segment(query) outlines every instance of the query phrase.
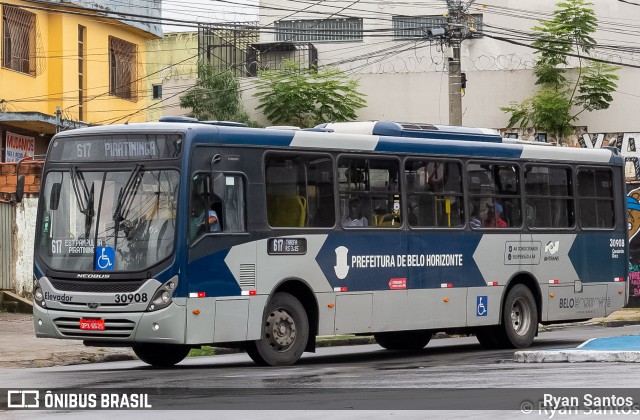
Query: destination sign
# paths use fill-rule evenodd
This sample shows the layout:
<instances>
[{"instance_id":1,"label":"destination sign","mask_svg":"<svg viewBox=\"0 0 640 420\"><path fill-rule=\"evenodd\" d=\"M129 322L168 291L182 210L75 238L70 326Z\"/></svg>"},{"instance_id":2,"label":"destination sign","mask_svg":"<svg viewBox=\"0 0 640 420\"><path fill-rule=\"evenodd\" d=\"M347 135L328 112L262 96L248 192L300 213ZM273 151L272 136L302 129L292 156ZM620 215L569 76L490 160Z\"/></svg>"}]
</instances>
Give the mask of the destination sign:
<instances>
[{"instance_id":1,"label":"destination sign","mask_svg":"<svg viewBox=\"0 0 640 420\"><path fill-rule=\"evenodd\" d=\"M95 136L80 138L63 138L54 140L51 150L49 159L55 161L117 161L134 160L165 159L176 158L180 156L181 146L181 138L177 135L120 135L116 136Z\"/></svg>"},{"instance_id":2,"label":"destination sign","mask_svg":"<svg viewBox=\"0 0 640 420\"><path fill-rule=\"evenodd\" d=\"M268 255L302 255L306 254L307 250L307 243L306 238L270 238L268 241Z\"/></svg>"}]
</instances>

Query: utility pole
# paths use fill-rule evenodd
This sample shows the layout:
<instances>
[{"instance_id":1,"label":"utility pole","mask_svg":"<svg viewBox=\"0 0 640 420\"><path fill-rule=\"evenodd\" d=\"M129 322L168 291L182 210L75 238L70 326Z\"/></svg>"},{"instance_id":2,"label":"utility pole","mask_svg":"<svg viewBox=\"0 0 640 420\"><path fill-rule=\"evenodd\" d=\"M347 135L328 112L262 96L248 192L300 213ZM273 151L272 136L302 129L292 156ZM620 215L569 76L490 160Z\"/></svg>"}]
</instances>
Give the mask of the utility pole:
<instances>
[{"instance_id":1,"label":"utility pole","mask_svg":"<svg viewBox=\"0 0 640 420\"><path fill-rule=\"evenodd\" d=\"M55 110L56 118L56 125L55 132L58 133L61 131L62 124L61 115L61 110L59 106L56 106L56 112Z\"/></svg>"},{"instance_id":2,"label":"utility pole","mask_svg":"<svg viewBox=\"0 0 640 420\"><path fill-rule=\"evenodd\" d=\"M460 56L460 51L462 39L462 30L463 26L462 17L463 11L462 0L447 0L448 9L447 22L447 29L452 50L452 57L448 58L449 86L449 124L457 126L462 125L461 65Z\"/></svg>"}]
</instances>

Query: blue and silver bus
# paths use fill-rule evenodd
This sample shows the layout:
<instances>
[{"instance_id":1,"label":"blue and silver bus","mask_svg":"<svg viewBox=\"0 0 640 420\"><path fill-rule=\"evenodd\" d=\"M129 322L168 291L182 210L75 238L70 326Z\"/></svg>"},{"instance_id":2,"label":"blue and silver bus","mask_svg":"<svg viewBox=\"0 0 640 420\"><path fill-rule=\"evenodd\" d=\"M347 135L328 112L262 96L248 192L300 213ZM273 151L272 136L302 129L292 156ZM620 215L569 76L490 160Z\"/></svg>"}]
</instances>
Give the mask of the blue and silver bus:
<instances>
[{"instance_id":1,"label":"blue and silver bus","mask_svg":"<svg viewBox=\"0 0 640 420\"><path fill-rule=\"evenodd\" d=\"M239 124L170 118L158 122L86 128L57 134L52 140L45 163L38 211L34 263L34 322L37 337L79 339L92 346L131 346L142 361L155 366L171 366L181 361L192 348L211 345L243 348L258 365L293 365L305 351L314 352L317 336L345 334L371 335L386 349L422 349L437 331L474 333L483 347L525 348L532 343L540 325L606 316L624 306L628 295L628 250L623 159L615 149L592 150L536 145L503 138L492 130L385 121L325 124L309 130L248 128Z\"/></svg>"}]
</instances>

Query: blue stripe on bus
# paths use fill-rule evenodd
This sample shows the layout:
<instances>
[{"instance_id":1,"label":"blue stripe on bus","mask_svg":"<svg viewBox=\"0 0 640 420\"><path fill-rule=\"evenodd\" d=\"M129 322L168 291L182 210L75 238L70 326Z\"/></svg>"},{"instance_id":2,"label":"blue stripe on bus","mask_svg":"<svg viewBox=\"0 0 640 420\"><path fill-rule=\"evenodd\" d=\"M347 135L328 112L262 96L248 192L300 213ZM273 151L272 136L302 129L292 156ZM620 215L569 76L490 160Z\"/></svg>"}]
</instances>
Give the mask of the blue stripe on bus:
<instances>
[{"instance_id":1,"label":"blue stripe on bus","mask_svg":"<svg viewBox=\"0 0 640 420\"><path fill-rule=\"evenodd\" d=\"M437 155L449 155L462 156L500 158L511 158L515 159L520 158L522 151L522 146L518 145L503 144L495 145L488 143L474 143L462 141L449 140L445 142L438 140L427 140L399 138L395 139L390 139L380 138L375 151L382 152L407 153L423 153Z\"/></svg>"},{"instance_id":2,"label":"blue stripe on bus","mask_svg":"<svg viewBox=\"0 0 640 420\"><path fill-rule=\"evenodd\" d=\"M190 262L188 268L188 293L204 292L207 297L236 296L241 295L241 290L233 275L224 260L228 254L228 249L209 255L207 255L197 260Z\"/></svg>"},{"instance_id":3,"label":"blue stripe on bus","mask_svg":"<svg viewBox=\"0 0 640 420\"><path fill-rule=\"evenodd\" d=\"M264 146L287 147L291 144L294 135L294 131L276 130L252 129L237 127L220 127L219 134L212 136L211 130L198 130L192 138L193 142L198 144L207 143L233 144L244 145L259 145Z\"/></svg>"},{"instance_id":4,"label":"blue stripe on bus","mask_svg":"<svg viewBox=\"0 0 640 420\"><path fill-rule=\"evenodd\" d=\"M426 233L386 232L338 233L329 235L315 259L332 287L347 287L347 291L390 290L390 279L406 279L406 289L417 289L440 288L442 283L450 283L455 287L487 286L473 258L474 253L483 235L469 232ZM344 263L339 260L335 250L340 247L346 247L346 263L348 269L342 279L338 277Z\"/></svg>"},{"instance_id":5,"label":"blue stripe on bus","mask_svg":"<svg viewBox=\"0 0 640 420\"><path fill-rule=\"evenodd\" d=\"M626 232L617 231L599 232L586 232L584 231L577 235L568 254L570 260L577 274L577 276L583 283L598 282L610 282L614 280L614 277L626 277L628 267L627 266L628 262L624 244L625 240Z\"/></svg>"}]
</instances>

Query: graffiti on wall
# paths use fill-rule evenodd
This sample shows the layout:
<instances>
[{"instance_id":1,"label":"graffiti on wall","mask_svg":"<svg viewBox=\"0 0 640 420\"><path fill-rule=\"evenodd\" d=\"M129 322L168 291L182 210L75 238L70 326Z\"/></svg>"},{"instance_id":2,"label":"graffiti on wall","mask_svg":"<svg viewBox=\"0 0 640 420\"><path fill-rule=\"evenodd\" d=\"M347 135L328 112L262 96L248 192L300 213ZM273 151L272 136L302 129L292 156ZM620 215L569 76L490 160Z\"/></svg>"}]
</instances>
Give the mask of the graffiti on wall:
<instances>
[{"instance_id":1,"label":"graffiti on wall","mask_svg":"<svg viewBox=\"0 0 640 420\"><path fill-rule=\"evenodd\" d=\"M583 136L578 138L580 146L584 148L600 148L604 146L612 146L617 148L625 159L625 177L629 180L640 180L640 133L598 133L596 134L583 134ZM636 147L636 140L638 140L638 147Z\"/></svg>"},{"instance_id":2,"label":"graffiti on wall","mask_svg":"<svg viewBox=\"0 0 640 420\"><path fill-rule=\"evenodd\" d=\"M585 134L577 140L582 148L600 148L604 146L616 147L625 159L625 177L627 181L627 196L629 243L629 292L631 297L640 297L640 186L636 181L640 181L640 132L632 133L607 133ZM638 143L636 148L636 139Z\"/></svg>"},{"instance_id":3,"label":"graffiti on wall","mask_svg":"<svg viewBox=\"0 0 640 420\"><path fill-rule=\"evenodd\" d=\"M629 249L630 258L629 267L629 286L630 296L640 296L640 235L637 234L640 232L640 187L636 184L628 184L627 200L628 218L629 242L630 240Z\"/></svg>"}]
</instances>

